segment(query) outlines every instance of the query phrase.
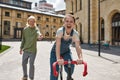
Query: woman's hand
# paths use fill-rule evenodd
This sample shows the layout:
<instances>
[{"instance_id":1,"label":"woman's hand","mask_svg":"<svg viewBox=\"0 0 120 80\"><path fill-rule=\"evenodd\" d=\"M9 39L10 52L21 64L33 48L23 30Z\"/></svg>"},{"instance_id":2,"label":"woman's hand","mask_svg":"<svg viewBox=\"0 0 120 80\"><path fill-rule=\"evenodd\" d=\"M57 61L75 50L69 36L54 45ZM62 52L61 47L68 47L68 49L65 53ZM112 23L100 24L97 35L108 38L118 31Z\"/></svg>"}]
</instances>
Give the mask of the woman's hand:
<instances>
[{"instance_id":1,"label":"woman's hand","mask_svg":"<svg viewBox=\"0 0 120 80\"><path fill-rule=\"evenodd\" d=\"M64 63L64 59L57 59L58 65L63 65Z\"/></svg>"},{"instance_id":2,"label":"woman's hand","mask_svg":"<svg viewBox=\"0 0 120 80\"><path fill-rule=\"evenodd\" d=\"M22 49L20 49L20 54L22 54Z\"/></svg>"},{"instance_id":3,"label":"woman's hand","mask_svg":"<svg viewBox=\"0 0 120 80\"><path fill-rule=\"evenodd\" d=\"M43 39L43 35L40 35L38 38L38 40L42 40Z\"/></svg>"},{"instance_id":4,"label":"woman's hand","mask_svg":"<svg viewBox=\"0 0 120 80\"><path fill-rule=\"evenodd\" d=\"M82 64L83 60L84 59L77 59L76 62L77 60L77 64Z\"/></svg>"}]
</instances>

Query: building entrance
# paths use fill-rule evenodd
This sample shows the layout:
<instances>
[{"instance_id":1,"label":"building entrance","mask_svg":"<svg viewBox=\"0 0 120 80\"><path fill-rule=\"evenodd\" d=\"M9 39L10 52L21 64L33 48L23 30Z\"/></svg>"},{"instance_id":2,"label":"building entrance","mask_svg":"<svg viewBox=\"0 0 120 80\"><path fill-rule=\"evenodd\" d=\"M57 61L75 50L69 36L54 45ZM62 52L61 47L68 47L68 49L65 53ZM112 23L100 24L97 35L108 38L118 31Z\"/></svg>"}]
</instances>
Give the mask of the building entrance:
<instances>
[{"instance_id":1,"label":"building entrance","mask_svg":"<svg viewBox=\"0 0 120 80\"><path fill-rule=\"evenodd\" d=\"M14 39L21 39L22 38L22 34L23 28L14 28Z\"/></svg>"},{"instance_id":2,"label":"building entrance","mask_svg":"<svg viewBox=\"0 0 120 80\"><path fill-rule=\"evenodd\" d=\"M10 36L10 21L4 21L4 34L3 32L4 36Z\"/></svg>"},{"instance_id":3,"label":"building entrance","mask_svg":"<svg viewBox=\"0 0 120 80\"><path fill-rule=\"evenodd\" d=\"M112 21L112 45L115 45L120 46L120 13L117 13L113 16Z\"/></svg>"}]
</instances>

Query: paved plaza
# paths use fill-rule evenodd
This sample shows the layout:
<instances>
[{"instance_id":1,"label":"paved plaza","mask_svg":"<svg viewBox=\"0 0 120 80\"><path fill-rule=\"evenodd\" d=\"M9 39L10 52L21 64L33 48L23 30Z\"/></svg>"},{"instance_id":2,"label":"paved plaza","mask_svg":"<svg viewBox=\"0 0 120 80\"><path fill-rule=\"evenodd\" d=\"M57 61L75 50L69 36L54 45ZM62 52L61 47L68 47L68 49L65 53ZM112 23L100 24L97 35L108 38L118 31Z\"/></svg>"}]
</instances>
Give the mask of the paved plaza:
<instances>
[{"instance_id":1,"label":"paved plaza","mask_svg":"<svg viewBox=\"0 0 120 80\"><path fill-rule=\"evenodd\" d=\"M101 52L101 56L98 56L98 52L95 50L91 48L90 48L86 45L82 45L83 49L82 48L84 61L86 61L88 66L88 75L85 77L82 76L83 69L83 65L77 65L75 68L75 70L73 76L74 80L120 80L120 51L119 47L117 50L113 51L112 48L107 50L105 50ZM9 42L5 41L7 42L2 42L2 44L6 45L10 45L11 47L10 49L6 51L1 54L0 55L0 80L21 80L22 74L22 70L21 61L22 55L19 54L20 41L15 41L17 42L11 41L13 42ZM35 63L35 80L50 80L49 78L50 72L49 65L49 61L50 51L52 46L54 42L44 41L38 41L37 48L38 46L38 51ZM74 60L77 59L77 55L74 47L71 47L73 54L73 58ZM66 80L66 73L64 73L64 80ZM117 56L115 53L115 51L117 52ZM108 52L112 52L113 54L112 54Z\"/></svg>"}]
</instances>

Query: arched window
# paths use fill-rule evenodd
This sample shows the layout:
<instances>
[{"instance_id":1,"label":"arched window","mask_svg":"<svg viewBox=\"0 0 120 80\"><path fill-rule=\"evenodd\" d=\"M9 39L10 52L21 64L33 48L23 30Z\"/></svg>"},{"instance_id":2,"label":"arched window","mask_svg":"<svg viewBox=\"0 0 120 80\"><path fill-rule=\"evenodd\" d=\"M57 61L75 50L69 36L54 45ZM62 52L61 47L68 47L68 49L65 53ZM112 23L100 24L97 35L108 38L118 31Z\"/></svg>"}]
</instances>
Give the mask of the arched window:
<instances>
[{"instance_id":1,"label":"arched window","mask_svg":"<svg viewBox=\"0 0 120 80\"><path fill-rule=\"evenodd\" d=\"M82 10L82 0L80 0L80 10Z\"/></svg>"},{"instance_id":2,"label":"arched window","mask_svg":"<svg viewBox=\"0 0 120 80\"><path fill-rule=\"evenodd\" d=\"M53 36L55 37L56 33L57 32L53 32Z\"/></svg>"},{"instance_id":3,"label":"arched window","mask_svg":"<svg viewBox=\"0 0 120 80\"><path fill-rule=\"evenodd\" d=\"M101 25L101 40L104 40L104 32L105 34L104 29L104 20L102 18Z\"/></svg>"},{"instance_id":4,"label":"arched window","mask_svg":"<svg viewBox=\"0 0 120 80\"><path fill-rule=\"evenodd\" d=\"M73 1L71 0L72 10L73 13Z\"/></svg>"},{"instance_id":5,"label":"arched window","mask_svg":"<svg viewBox=\"0 0 120 80\"><path fill-rule=\"evenodd\" d=\"M45 35L47 38L49 36L49 32L46 32Z\"/></svg>"},{"instance_id":6,"label":"arched window","mask_svg":"<svg viewBox=\"0 0 120 80\"><path fill-rule=\"evenodd\" d=\"M83 24L79 23L80 31L80 42L83 43L82 36L82 25Z\"/></svg>"},{"instance_id":7,"label":"arched window","mask_svg":"<svg viewBox=\"0 0 120 80\"><path fill-rule=\"evenodd\" d=\"M77 12L77 0L75 0L75 12Z\"/></svg>"},{"instance_id":8,"label":"arched window","mask_svg":"<svg viewBox=\"0 0 120 80\"><path fill-rule=\"evenodd\" d=\"M120 45L120 13L117 13L113 15L112 22L112 44L115 45Z\"/></svg>"}]
</instances>

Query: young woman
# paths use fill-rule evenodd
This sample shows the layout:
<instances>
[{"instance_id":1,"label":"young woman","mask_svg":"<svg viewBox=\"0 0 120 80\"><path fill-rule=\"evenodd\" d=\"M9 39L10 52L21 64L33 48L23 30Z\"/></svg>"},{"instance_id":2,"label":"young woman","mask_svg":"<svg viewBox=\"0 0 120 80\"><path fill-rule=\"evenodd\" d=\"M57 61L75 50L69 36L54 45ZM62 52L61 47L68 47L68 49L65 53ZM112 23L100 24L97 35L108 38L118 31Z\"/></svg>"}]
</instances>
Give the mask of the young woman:
<instances>
[{"instance_id":1,"label":"young woman","mask_svg":"<svg viewBox=\"0 0 120 80\"><path fill-rule=\"evenodd\" d=\"M63 22L64 22L63 26L57 30L56 36L56 40L52 48L50 56L50 71L51 69L50 74L50 80L58 80L56 79L58 78L53 76L52 64L56 61L57 61L59 65L63 65L64 61L64 60L68 60L68 59L72 60L72 54L70 49L70 45L73 41L75 43L75 47L77 52L78 57L77 62L79 64L81 64L83 60L82 55L82 51L80 45L79 35L77 31L74 29L75 23L75 19L73 15L69 14L65 15ZM64 65L65 69L66 73L67 71L67 69L68 65ZM72 69L72 74L74 70L74 65L71 65ZM58 67L57 65L57 69L58 71ZM62 58L62 59L60 58L61 56Z\"/></svg>"},{"instance_id":2,"label":"young woman","mask_svg":"<svg viewBox=\"0 0 120 80\"><path fill-rule=\"evenodd\" d=\"M21 55L23 50L22 63L23 72L23 76L22 80L28 80L27 77L28 79L27 68L28 59L30 59L29 64L30 64L29 69L29 76L30 80L33 80L34 78L34 62L36 57L37 49L36 42L37 44L37 39L41 40L43 37L40 32L36 25L36 20L34 16L30 16L27 20L27 24L23 31L22 40L20 48L20 53Z\"/></svg>"}]
</instances>

